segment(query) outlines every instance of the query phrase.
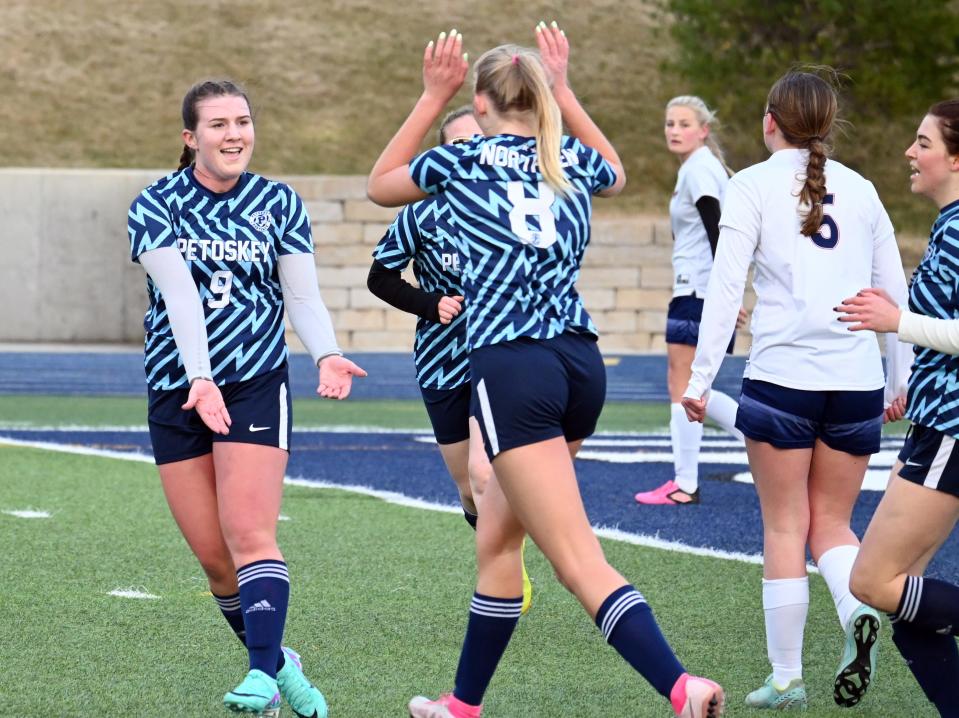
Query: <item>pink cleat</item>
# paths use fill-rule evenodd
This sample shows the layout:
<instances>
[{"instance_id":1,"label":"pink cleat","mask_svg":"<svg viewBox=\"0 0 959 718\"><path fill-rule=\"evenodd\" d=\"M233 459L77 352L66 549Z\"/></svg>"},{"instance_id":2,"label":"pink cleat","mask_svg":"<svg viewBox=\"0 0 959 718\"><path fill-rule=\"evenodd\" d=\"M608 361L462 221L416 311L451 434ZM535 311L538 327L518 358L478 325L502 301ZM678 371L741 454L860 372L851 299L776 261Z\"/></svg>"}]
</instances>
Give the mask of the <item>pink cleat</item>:
<instances>
[{"instance_id":1,"label":"pink cleat","mask_svg":"<svg viewBox=\"0 0 959 718\"><path fill-rule=\"evenodd\" d=\"M461 701L451 694L442 694L438 699L432 700L423 696L416 696L408 703L409 715L413 718L480 718L482 711L482 706L472 706Z\"/></svg>"},{"instance_id":2,"label":"pink cleat","mask_svg":"<svg viewBox=\"0 0 959 718\"><path fill-rule=\"evenodd\" d=\"M679 718L717 718L724 713L725 699L723 690L719 684L705 678L690 675L686 672L678 679L671 692L670 699L675 715Z\"/></svg>"},{"instance_id":3,"label":"pink cleat","mask_svg":"<svg viewBox=\"0 0 959 718\"><path fill-rule=\"evenodd\" d=\"M659 487L650 491L637 493L634 498L638 503L646 505L667 505L698 504L700 499L698 489L692 493L682 490L674 480L670 480Z\"/></svg>"}]
</instances>

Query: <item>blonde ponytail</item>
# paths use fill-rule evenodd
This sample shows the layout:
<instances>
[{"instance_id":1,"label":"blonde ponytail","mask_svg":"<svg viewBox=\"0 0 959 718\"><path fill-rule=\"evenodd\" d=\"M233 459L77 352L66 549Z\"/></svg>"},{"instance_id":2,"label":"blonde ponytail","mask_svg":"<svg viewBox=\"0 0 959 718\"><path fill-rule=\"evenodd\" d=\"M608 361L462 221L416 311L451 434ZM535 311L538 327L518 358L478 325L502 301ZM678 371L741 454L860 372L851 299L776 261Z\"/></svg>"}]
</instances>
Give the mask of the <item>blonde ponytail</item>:
<instances>
[{"instance_id":1,"label":"blonde ponytail","mask_svg":"<svg viewBox=\"0 0 959 718\"><path fill-rule=\"evenodd\" d=\"M562 119L560 110L553 96L546 72L537 53L529 49L513 45L504 45L488 51L476 62L474 92L485 94L489 99L498 113L530 113L535 121L536 131L535 135L539 169L545 181L558 194L565 196L575 189L563 172L561 160Z\"/></svg>"}]
</instances>

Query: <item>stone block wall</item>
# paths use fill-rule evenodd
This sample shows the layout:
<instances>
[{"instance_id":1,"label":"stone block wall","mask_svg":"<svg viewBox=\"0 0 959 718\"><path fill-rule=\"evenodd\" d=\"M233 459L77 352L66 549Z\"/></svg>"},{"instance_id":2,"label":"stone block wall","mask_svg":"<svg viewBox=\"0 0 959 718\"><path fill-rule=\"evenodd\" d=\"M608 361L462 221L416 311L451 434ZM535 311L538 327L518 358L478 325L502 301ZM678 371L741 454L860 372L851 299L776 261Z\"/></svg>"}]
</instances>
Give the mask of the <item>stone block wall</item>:
<instances>
[{"instance_id":1,"label":"stone block wall","mask_svg":"<svg viewBox=\"0 0 959 718\"><path fill-rule=\"evenodd\" d=\"M0 267L0 342L82 342L141 343L146 297L143 270L130 261L125 217L131 201L140 190L165 173L161 170L0 169L0 244L6 260ZM332 314L341 346L348 350L407 350L412 346L415 318L391 308L369 293L365 284L373 250L397 212L375 206L366 199L364 176L293 176L283 178L303 196L312 218L319 280L323 297ZM672 241L667 217L658 215L617 215L615 201L598 201L592 239L578 285L587 307L601 331L601 345L606 352L665 352L664 330L672 280L670 261ZM899 238L908 271L919 261L926 238ZM738 333L737 352L744 352L749 346L748 332ZM748 310L755 300L749 291L744 302ZM290 345L298 349L299 341L289 332Z\"/></svg>"}]
</instances>

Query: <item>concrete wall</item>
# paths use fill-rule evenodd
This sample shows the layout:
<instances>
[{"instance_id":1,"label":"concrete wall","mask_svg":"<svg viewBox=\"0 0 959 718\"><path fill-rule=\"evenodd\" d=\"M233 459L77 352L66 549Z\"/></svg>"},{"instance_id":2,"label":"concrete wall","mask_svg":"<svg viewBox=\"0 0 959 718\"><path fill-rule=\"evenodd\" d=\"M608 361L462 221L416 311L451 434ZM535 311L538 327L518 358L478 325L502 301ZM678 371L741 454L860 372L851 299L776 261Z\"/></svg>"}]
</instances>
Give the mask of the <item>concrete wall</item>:
<instances>
[{"instance_id":1,"label":"concrete wall","mask_svg":"<svg viewBox=\"0 0 959 718\"><path fill-rule=\"evenodd\" d=\"M162 170L76 170L0 169L0 245L6 260L0 267L0 342L142 342L142 318L146 307L145 284L142 268L130 262L125 218L131 200L144 187L163 174ZM333 316L340 343L345 349L404 350L411 346L415 318L386 306L366 290L366 278L373 249L396 212L378 207L366 200L364 177L284 177L307 202L312 219L319 279L323 297ZM605 351L664 351L665 312L671 293L671 236L666 216L600 216L593 222L593 238L578 285L586 305L602 333L601 343ZM738 352L748 347L748 334L739 334ZM745 305L751 308L753 297L749 293Z\"/></svg>"}]
</instances>

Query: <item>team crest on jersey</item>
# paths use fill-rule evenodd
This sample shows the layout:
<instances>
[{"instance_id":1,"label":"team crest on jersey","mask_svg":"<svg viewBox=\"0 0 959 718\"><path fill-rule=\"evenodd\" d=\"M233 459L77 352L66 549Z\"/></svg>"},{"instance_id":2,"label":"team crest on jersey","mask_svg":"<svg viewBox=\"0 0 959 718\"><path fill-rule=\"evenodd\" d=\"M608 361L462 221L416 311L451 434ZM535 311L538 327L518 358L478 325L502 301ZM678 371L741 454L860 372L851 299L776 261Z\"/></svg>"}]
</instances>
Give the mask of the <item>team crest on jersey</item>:
<instances>
[{"instance_id":1,"label":"team crest on jersey","mask_svg":"<svg viewBox=\"0 0 959 718\"><path fill-rule=\"evenodd\" d=\"M262 210L253 213L250 215L249 220L253 227L260 232L267 233L273 222L272 214L266 210Z\"/></svg>"}]
</instances>

